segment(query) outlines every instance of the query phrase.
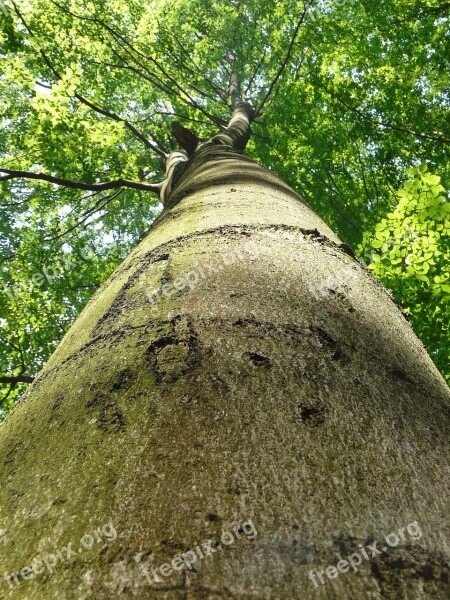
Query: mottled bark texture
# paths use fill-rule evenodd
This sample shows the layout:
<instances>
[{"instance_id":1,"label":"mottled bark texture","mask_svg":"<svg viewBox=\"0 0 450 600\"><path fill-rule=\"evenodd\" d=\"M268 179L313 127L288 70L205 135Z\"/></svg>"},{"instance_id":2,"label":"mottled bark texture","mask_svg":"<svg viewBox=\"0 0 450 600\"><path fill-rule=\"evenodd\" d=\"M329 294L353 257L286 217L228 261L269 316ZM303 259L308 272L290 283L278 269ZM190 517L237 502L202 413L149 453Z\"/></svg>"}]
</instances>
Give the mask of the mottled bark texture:
<instances>
[{"instance_id":1,"label":"mottled bark texture","mask_svg":"<svg viewBox=\"0 0 450 600\"><path fill-rule=\"evenodd\" d=\"M448 590L448 514L445 509L449 390L392 297L347 250L333 233L297 195L271 173L231 147L208 143L194 154L170 196L169 206L140 244L93 297L29 391L0 427L0 597L33 600L137 598L162 600L239 599L444 599ZM2 576L29 566L33 559L72 543L78 550L82 536L111 521L118 534L116 541L97 543L53 568L10 588ZM251 519L258 534L254 539L246 536L196 563L194 570L175 571L150 585L140 568L156 568L209 539L217 549L222 533ZM311 569L322 570L375 541L382 545L384 538L415 520L423 533L420 539L407 538L386 552L315 588L308 574Z\"/></svg>"}]
</instances>

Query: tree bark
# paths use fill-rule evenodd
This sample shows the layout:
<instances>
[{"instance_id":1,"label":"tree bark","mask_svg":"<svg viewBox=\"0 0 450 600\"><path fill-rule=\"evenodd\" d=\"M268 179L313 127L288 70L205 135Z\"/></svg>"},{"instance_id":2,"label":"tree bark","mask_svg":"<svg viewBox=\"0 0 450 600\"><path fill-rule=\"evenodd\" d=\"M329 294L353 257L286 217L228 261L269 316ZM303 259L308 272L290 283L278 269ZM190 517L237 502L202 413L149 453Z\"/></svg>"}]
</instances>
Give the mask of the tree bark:
<instances>
[{"instance_id":1,"label":"tree bark","mask_svg":"<svg viewBox=\"0 0 450 600\"><path fill-rule=\"evenodd\" d=\"M353 258L326 224L287 186L272 173L231 147L208 143L194 154L170 194L166 209L136 249L95 294L26 395L0 426L0 573L12 574L70 543L78 553L33 577L0 578L0 598L35 600L137 598L188 600L223 598L283 599L446 598L449 557L445 475L447 454L449 390L390 294ZM398 544L332 578L323 573L324 583L309 573L322 571L377 541L380 550L386 537L415 521L421 537L406 534ZM148 578L144 574L209 541L215 552L196 560L195 566ZM109 522L117 533L117 539L96 541L88 550L79 541ZM223 543L223 532L238 532L230 545ZM258 535L249 536L243 524L250 520Z\"/></svg>"}]
</instances>

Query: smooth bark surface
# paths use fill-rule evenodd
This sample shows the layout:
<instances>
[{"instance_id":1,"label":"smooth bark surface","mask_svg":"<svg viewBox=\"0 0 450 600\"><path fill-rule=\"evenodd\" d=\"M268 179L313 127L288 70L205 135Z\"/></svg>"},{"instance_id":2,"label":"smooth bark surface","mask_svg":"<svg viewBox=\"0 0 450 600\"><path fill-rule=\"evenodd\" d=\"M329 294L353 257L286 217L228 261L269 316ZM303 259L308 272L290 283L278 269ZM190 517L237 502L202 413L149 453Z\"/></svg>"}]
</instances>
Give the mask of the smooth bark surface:
<instances>
[{"instance_id":1,"label":"smooth bark surface","mask_svg":"<svg viewBox=\"0 0 450 600\"><path fill-rule=\"evenodd\" d=\"M137 598L181 600L224 598L281 599L445 598L448 590L448 513L446 509L447 421L450 392L392 297L347 251L330 229L275 175L228 146L208 144L195 153L169 197L166 209L133 253L94 296L23 399L0 426L0 573L19 571L34 559L70 543L81 552L30 580L18 576L19 584L0 581L0 597L31 600ZM415 520L423 535L414 541L410 537L353 570L315 587L307 573L328 567ZM141 571L157 567L209 540L217 551L196 563L195 570L183 569L150 584ZM79 547L82 536L110 522L119 535L112 541L95 543L90 550ZM258 534L252 539L245 535L219 550L221 534L251 519Z\"/></svg>"}]
</instances>

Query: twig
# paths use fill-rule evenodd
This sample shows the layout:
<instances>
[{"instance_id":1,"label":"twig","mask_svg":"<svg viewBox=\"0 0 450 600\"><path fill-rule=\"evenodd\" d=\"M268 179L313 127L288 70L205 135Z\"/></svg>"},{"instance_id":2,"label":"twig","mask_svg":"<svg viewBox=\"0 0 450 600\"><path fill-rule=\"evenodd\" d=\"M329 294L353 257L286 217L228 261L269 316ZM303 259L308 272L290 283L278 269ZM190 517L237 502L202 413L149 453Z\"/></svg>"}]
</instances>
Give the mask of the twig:
<instances>
[{"instance_id":1,"label":"twig","mask_svg":"<svg viewBox=\"0 0 450 600\"><path fill-rule=\"evenodd\" d=\"M125 127L129 130L149 148L164 158L166 158L167 154L164 150L150 142L132 123L120 116L96 105L77 92L75 92L74 97L87 106L96 112L113 120L124 123ZM49 59L44 51L40 47L39 51L45 63L57 79L62 79L60 74ZM16 13L27 30L30 35L34 35L31 29L18 9L14 1L11 0L13 6Z\"/></svg>"},{"instance_id":2,"label":"twig","mask_svg":"<svg viewBox=\"0 0 450 600\"><path fill-rule=\"evenodd\" d=\"M330 91L326 85L317 77L314 78L322 88L339 103L341 103L344 107L358 115L362 118L380 127L387 128L407 133L416 137L424 139L428 139L446 144L450 144L450 139L439 135L434 135L418 132L408 128L390 124L371 118L362 111L348 104L339 96Z\"/></svg>"},{"instance_id":3,"label":"twig","mask_svg":"<svg viewBox=\"0 0 450 600\"><path fill-rule=\"evenodd\" d=\"M259 115L272 92L274 87L278 81L282 74L290 58L298 33L302 24L313 1L314 0L309 0L309 2L305 5L295 29L290 42L285 58L280 66L263 99L261 103L256 111L256 115Z\"/></svg>"}]
</instances>

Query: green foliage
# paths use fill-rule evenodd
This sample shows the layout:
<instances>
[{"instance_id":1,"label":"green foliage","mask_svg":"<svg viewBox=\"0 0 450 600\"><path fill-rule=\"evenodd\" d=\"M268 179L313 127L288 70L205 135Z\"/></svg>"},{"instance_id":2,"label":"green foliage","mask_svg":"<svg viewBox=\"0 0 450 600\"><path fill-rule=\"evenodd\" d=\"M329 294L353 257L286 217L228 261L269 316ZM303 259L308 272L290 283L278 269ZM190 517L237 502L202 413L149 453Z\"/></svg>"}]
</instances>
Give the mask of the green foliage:
<instances>
[{"instance_id":1,"label":"green foliage","mask_svg":"<svg viewBox=\"0 0 450 600\"><path fill-rule=\"evenodd\" d=\"M450 305L450 203L444 198L444 190L439 177L430 173L425 163L416 168L409 169L409 178L397 194L397 205L375 227L374 232L367 232L359 250L366 253L372 273L391 289L411 317L415 329L446 379L450 382L450 342L449 327Z\"/></svg>"},{"instance_id":2,"label":"green foliage","mask_svg":"<svg viewBox=\"0 0 450 600\"><path fill-rule=\"evenodd\" d=\"M285 66L254 126L248 152L257 160L271 168L303 196L347 244L369 246L374 226L392 212L392 192L401 188L408 168L431 160L433 175L448 189L448 140L445 136L447 121L449 59L447 6L436 0L376 0L319 2L307 11L288 56L288 49L305 5L295 0L107 0L98 3L91 0L6 0L7 11L0 11L0 167L47 173L57 177L91 183L144 176L149 184L163 177L159 157L152 146L169 150L177 144L170 134L170 123L174 118L203 138L212 135L229 116L230 65L226 58L229 49L237 55L235 65L244 93L258 108L285 60ZM87 299L134 245L161 209L157 197L133 189L115 194L83 193L48 183L19 179L0 182L0 375L36 374ZM420 335L443 371L449 368L440 350L448 346L448 305L442 231L434 229L442 238L438 243L429 233L429 241L443 253L426 259L426 248L417 242L409 262L385 264L398 256L388 252L379 263L388 269L380 275L407 304ZM442 213L441 192L424 211L433 229ZM24 387L0 385L5 405L15 400ZM60 265L58 278L39 282L37 275L53 265ZM413 280L417 281L416 295L400 295ZM96 249L88 261L81 254L86 245ZM67 258L78 266L65 269ZM20 286L16 294L7 294L14 285ZM398 268L411 269L405 278ZM417 234L425 240L423 227Z\"/></svg>"},{"instance_id":3,"label":"green foliage","mask_svg":"<svg viewBox=\"0 0 450 600\"><path fill-rule=\"evenodd\" d=\"M3 54L20 50L26 50L26 46L24 44L24 40L30 36L16 28L12 12L10 10L3 2L0 2L0 52Z\"/></svg>"}]
</instances>

